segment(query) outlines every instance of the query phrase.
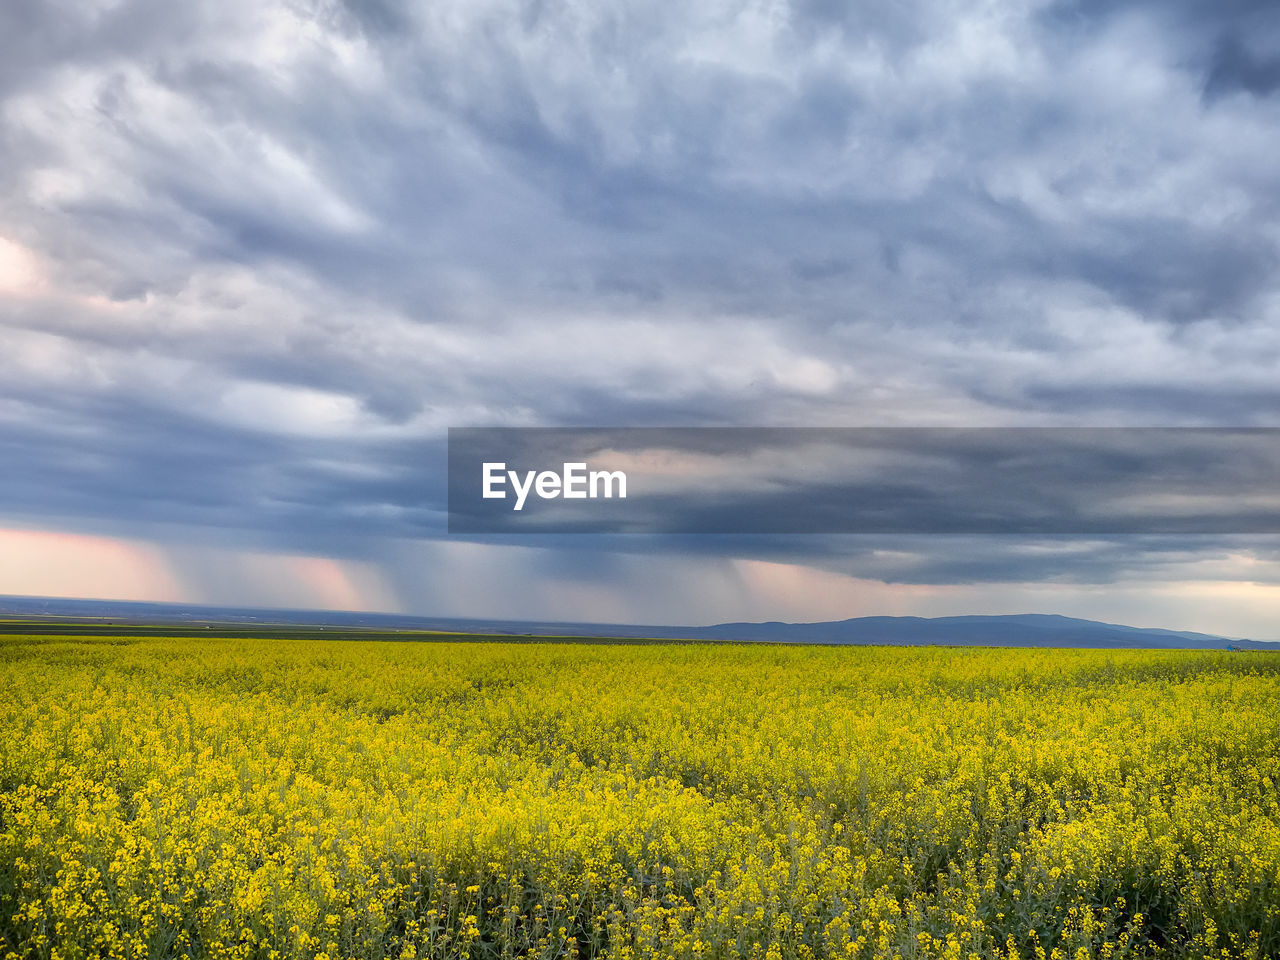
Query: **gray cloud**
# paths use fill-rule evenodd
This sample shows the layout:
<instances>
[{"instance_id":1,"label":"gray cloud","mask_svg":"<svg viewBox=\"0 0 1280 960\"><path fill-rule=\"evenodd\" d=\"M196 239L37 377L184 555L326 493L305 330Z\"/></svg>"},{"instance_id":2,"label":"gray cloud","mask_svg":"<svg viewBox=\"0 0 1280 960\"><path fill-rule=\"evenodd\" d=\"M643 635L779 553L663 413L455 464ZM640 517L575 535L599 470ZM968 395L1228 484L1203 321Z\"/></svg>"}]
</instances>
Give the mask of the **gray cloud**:
<instances>
[{"instance_id":1,"label":"gray cloud","mask_svg":"<svg viewBox=\"0 0 1280 960\"><path fill-rule=\"evenodd\" d=\"M155 535L189 524L233 542L376 557L384 540L442 535L442 430L452 424L729 425L1276 424L1275 372L1280 361L1274 44L1280 24L1273 3L1033 3L995 7L920 1L877 10L818 2L658 6L643 4L164 3L130 0L115 4L9 4L0 14L0 329L0 516ZM1132 543L1082 552L1065 543L1034 555L947 540L914 566L848 540L754 541L712 539L645 546L554 541L557 549L786 557L889 578L1097 577L1195 567L1200 553Z\"/></svg>"},{"instance_id":2,"label":"gray cloud","mask_svg":"<svg viewBox=\"0 0 1280 960\"><path fill-rule=\"evenodd\" d=\"M1280 56L1271 56L1255 53L1235 35L1227 35L1221 41L1215 51L1205 90L1206 97L1213 99L1229 95L1232 91L1242 90L1259 97L1268 96L1280 88Z\"/></svg>"},{"instance_id":3,"label":"gray cloud","mask_svg":"<svg viewBox=\"0 0 1280 960\"><path fill-rule=\"evenodd\" d=\"M702 428L451 430L448 443L450 532L536 533L806 533L1171 534L1280 533L1280 499L1275 496L1275 478L1280 471L1280 430L1163 429L964 429L757 429ZM578 462L583 502L514 493L516 478ZM602 497L588 496L587 471L625 471L626 493L610 490Z\"/></svg>"}]
</instances>

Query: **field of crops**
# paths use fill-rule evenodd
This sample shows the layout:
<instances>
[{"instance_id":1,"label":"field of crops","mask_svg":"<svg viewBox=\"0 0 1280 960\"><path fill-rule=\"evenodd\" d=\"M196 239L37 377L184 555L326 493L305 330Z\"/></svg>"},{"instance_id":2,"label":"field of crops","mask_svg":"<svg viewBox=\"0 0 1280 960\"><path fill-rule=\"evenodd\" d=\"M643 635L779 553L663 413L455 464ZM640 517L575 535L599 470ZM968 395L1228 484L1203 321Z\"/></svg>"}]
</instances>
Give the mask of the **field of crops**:
<instances>
[{"instance_id":1,"label":"field of crops","mask_svg":"<svg viewBox=\"0 0 1280 960\"><path fill-rule=\"evenodd\" d=\"M757 957L765 959L839 957L1277 957L1280 949L1280 654L533 644L352 643L284 640L110 640L42 638L0 639L0 954L9 957Z\"/></svg>"}]
</instances>

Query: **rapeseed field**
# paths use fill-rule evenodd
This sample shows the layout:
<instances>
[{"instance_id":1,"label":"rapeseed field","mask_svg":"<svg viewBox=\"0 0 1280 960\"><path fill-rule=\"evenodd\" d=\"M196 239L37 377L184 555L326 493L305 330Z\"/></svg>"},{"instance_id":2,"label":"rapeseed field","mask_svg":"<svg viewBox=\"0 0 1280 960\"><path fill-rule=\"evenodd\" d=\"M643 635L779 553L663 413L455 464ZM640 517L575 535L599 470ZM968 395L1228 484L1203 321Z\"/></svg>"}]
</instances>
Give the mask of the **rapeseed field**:
<instances>
[{"instance_id":1,"label":"rapeseed field","mask_svg":"<svg viewBox=\"0 0 1280 960\"><path fill-rule=\"evenodd\" d=\"M1280 654L960 649L787 648L762 646L411 643L218 640L7 638L0 647L0 953L7 958L586 958L969 958L1280 957Z\"/></svg>"}]
</instances>

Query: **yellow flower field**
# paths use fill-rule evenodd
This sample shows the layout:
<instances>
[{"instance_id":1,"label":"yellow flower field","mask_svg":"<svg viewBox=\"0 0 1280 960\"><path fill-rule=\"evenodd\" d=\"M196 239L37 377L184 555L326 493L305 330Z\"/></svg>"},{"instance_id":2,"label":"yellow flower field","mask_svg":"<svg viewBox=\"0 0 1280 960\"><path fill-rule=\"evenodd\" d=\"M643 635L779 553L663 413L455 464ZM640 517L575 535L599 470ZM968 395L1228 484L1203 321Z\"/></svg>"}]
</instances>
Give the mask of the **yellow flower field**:
<instances>
[{"instance_id":1,"label":"yellow flower field","mask_svg":"<svg viewBox=\"0 0 1280 960\"><path fill-rule=\"evenodd\" d=\"M1280 654L566 644L0 638L0 957L266 957L963 958L1278 957L1280 944Z\"/></svg>"}]
</instances>

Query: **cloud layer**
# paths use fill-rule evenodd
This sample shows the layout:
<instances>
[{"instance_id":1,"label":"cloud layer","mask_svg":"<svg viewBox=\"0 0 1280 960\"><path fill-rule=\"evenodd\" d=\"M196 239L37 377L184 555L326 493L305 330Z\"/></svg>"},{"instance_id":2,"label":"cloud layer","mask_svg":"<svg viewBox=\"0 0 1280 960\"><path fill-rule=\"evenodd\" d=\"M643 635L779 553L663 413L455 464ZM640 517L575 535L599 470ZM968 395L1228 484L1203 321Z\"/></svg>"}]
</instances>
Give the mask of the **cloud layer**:
<instances>
[{"instance_id":1,"label":"cloud layer","mask_svg":"<svg viewBox=\"0 0 1280 960\"><path fill-rule=\"evenodd\" d=\"M394 569L397 544L443 535L443 429L463 425L1276 425L1280 417L1280 60L1280 16L1272 3L910 2L866 9L831 3L466 3L68 1L0 9L0 519L27 526L350 559ZM911 579L1110 578L1118 553L1134 576L1170 580L1169 549L1144 542L1052 546L1028 565L1023 542L931 546ZM576 570L619 548L675 565L741 556L801 562L892 580L900 569L860 541L552 544ZM1272 542L1213 541L1183 554L1186 577L1204 557L1272 555Z\"/></svg>"}]
</instances>

